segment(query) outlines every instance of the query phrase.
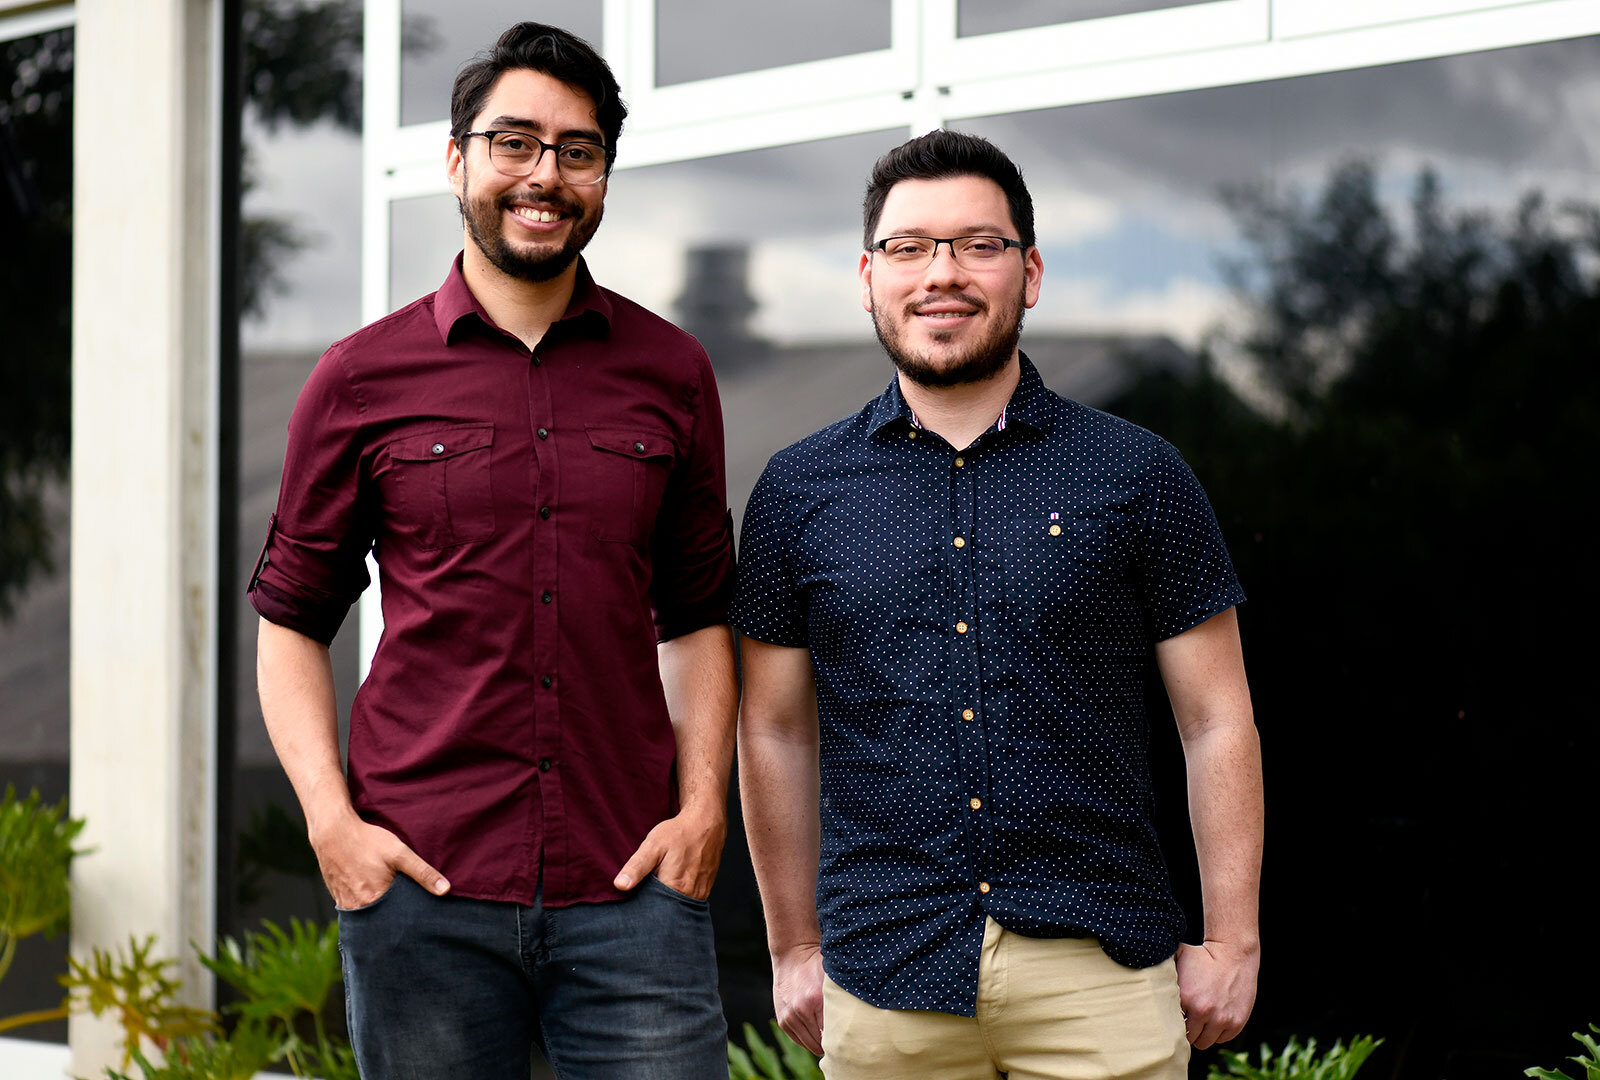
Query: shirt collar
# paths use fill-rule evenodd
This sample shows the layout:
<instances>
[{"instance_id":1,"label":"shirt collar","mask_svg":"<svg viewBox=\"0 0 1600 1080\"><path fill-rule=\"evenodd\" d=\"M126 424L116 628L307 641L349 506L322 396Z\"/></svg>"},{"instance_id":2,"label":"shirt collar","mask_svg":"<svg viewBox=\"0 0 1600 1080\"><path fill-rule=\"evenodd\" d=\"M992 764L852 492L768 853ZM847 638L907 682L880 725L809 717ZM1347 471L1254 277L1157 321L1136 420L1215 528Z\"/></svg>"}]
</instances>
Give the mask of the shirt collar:
<instances>
[{"instance_id":1,"label":"shirt collar","mask_svg":"<svg viewBox=\"0 0 1600 1080\"><path fill-rule=\"evenodd\" d=\"M1020 371L1018 384L996 423L996 430L1014 426L1020 429L1046 434L1052 429L1054 417L1054 396L1046 389L1036 368L1025 353L1019 353ZM875 434L890 425L899 424L920 429L921 424L904 397L896 374L885 390L873 403L869 412L869 425Z\"/></svg>"},{"instance_id":2,"label":"shirt collar","mask_svg":"<svg viewBox=\"0 0 1600 1080\"><path fill-rule=\"evenodd\" d=\"M434 296L434 311L437 329L446 345L454 343L463 331L463 322L475 317L485 327L498 328L468 286L463 275L463 256L459 252L446 279ZM602 289L595 284L584 260L580 255L572 297L565 312L555 325L563 327L563 332L582 332L586 330L593 336L603 336L609 331L613 310L610 299Z\"/></svg>"}]
</instances>

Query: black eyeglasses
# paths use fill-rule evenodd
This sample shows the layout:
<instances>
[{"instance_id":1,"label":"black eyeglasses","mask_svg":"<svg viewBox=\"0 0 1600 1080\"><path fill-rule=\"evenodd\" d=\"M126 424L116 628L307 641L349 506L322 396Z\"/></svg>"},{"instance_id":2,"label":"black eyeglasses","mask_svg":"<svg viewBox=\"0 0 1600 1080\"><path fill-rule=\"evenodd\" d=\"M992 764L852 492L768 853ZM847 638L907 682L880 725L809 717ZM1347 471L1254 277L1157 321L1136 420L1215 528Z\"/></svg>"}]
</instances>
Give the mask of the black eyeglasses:
<instances>
[{"instance_id":1,"label":"black eyeglasses","mask_svg":"<svg viewBox=\"0 0 1600 1080\"><path fill-rule=\"evenodd\" d=\"M970 236L947 238L903 235L884 238L873 244L869 250L881 252L892 266L919 269L932 263L940 245L948 245L957 264L969 269L983 269L992 267L1011 248L1023 248L1027 246L1018 240L996 236Z\"/></svg>"},{"instance_id":2,"label":"black eyeglasses","mask_svg":"<svg viewBox=\"0 0 1600 1080\"><path fill-rule=\"evenodd\" d=\"M555 151L558 172L563 182L581 186L595 183L605 177L614 158L614 151L598 143L585 140L572 140L553 145L524 132L509 130L466 131L462 137L483 137L488 140L491 165L507 177L520 178L530 175L537 169L545 151Z\"/></svg>"}]
</instances>

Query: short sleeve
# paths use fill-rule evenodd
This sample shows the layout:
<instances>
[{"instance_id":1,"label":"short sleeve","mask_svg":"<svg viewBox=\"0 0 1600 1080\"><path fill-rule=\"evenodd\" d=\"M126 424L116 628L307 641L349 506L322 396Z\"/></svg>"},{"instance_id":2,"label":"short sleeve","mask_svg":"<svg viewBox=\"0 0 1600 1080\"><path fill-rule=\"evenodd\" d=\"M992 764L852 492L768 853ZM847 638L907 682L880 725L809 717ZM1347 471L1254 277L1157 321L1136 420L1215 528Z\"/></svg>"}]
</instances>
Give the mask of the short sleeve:
<instances>
[{"instance_id":1,"label":"short sleeve","mask_svg":"<svg viewBox=\"0 0 1600 1080\"><path fill-rule=\"evenodd\" d=\"M1213 509L1195 474L1175 448L1163 440L1159 442L1145 479L1140 523L1142 600L1147 631L1152 641L1159 641L1176 635L1245 600Z\"/></svg>"},{"instance_id":2,"label":"short sleeve","mask_svg":"<svg viewBox=\"0 0 1600 1080\"><path fill-rule=\"evenodd\" d=\"M789 524L785 495L775 474L776 458L769 463L756 484L746 508L740 539L740 553L732 619L741 634L769 644L802 648L808 644L806 602L793 573L790 543L794 534Z\"/></svg>"},{"instance_id":3,"label":"short sleeve","mask_svg":"<svg viewBox=\"0 0 1600 1080\"><path fill-rule=\"evenodd\" d=\"M658 641L665 641L711 625L726 624L734 572L732 523L726 500L725 441L720 402L709 361L702 356L702 379L692 400L691 441L683 466L677 470L667 492L652 541L652 604Z\"/></svg>"},{"instance_id":4,"label":"short sleeve","mask_svg":"<svg viewBox=\"0 0 1600 1080\"><path fill-rule=\"evenodd\" d=\"M278 503L248 588L251 604L262 617L326 644L331 642L357 597L370 581L364 560L373 538L362 467L361 408L338 355L332 349L321 358L297 400L288 426L288 439Z\"/></svg>"}]
</instances>

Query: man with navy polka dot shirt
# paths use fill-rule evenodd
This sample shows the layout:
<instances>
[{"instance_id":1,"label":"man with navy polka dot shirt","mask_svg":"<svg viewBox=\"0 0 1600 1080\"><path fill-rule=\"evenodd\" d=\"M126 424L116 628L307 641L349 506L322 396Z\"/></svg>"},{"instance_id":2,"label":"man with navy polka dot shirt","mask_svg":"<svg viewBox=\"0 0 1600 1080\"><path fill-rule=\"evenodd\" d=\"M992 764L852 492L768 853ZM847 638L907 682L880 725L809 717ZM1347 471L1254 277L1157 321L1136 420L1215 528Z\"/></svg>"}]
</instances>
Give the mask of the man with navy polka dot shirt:
<instances>
[{"instance_id":1,"label":"man with navy polka dot shirt","mask_svg":"<svg viewBox=\"0 0 1600 1080\"><path fill-rule=\"evenodd\" d=\"M1262 837L1261 765L1234 610L1242 595L1212 510L1192 472L1169 444L1139 427L1051 393L1018 347L1023 311L1038 301L1042 272L1030 197L1015 164L983 138L939 130L894 149L876 164L866 196L861 298L898 376L864 409L774 455L752 494L744 521L734 623L744 636L739 758L745 820L768 925L777 1013L784 1030L822 1057L828 1080L967 1080L1184 1076L1190 1051L1235 1037L1253 1007L1259 958L1257 903ZM1188 945L1153 828L1144 673L1153 661L1166 685L1184 747L1206 922L1202 944Z\"/></svg>"}]
</instances>

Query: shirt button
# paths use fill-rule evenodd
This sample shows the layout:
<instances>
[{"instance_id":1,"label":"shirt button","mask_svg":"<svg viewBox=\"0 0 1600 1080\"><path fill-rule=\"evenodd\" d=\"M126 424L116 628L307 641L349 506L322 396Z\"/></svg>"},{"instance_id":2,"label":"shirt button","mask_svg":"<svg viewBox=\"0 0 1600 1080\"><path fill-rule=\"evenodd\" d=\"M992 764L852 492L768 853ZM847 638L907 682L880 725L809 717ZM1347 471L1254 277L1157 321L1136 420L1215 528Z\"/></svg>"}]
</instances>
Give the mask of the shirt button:
<instances>
[{"instance_id":1,"label":"shirt button","mask_svg":"<svg viewBox=\"0 0 1600 1080\"><path fill-rule=\"evenodd\" d=\"M955 467L959 468L964 467L965 462L963 457L957 456L954 460Z\"/></svg>"},{"instance_id":2,"label":"shirt button","mask_svg":"<svg viewBox=\"0 0 1600 1080\"><path fill-rule=\"evenodd\" d=\"M542 359L537 355L533 355L532 360L533 366L538 367L542 365Z\"/></svg>"},{"instance_id":3,"label":"shirt button","mask_svg":"<svg viewBox=\"0 0 1600 1080\"><path fill-rule=\"evenodd\" d=\"M972 797L969 802L971 809L976 810L981 809L982 805L982 800L976 797Z\"/></svg>"},{"instance_id":4,"label":"shirt button","mask_svg":"<svg viewBox=\"0 0 1600 1080\"><path fill-rule=\"evenodd\" d=\"M1060 536L1062 531L1060 524L1052 524L1049 528L1049 534L1052 536Z\"/></svg>"},{"instance_id":5,"label":"shirt button","mask_svg":"<svg viewBox=\"0 0 1600 1080\"><path fill-rule=\"evenodd\" d=\"M975 711L969 708L962 711L962 718L967 721L972 721L975 717Z\"/></svg>"},{"instance_id":6,"label":"shirt button","mask_svg":"<svg viewBox=\"0 0 1600 1080\"><path fill-rule=\"evenodd\" d=\"M541 758L538 763L538 766L541 772L547 772L551 769L553 762L548 758Z\"/></svg>"},{"instance_id":7,"label":"shirt button","mask_svg":"<svg viewBox=\"0 0 1600 1080\"><path fill-rule=\"evenodd\" d=\"M548 675L541 678L540 683L542 687L548 689L553 685L553 678Z\"/></svg>"},{"instance_id":8,"label":"shirt button","mask_svg":"<svg viewBox=\"0 0 1600 1080\"><path fill-rule=\"evenodd\" d=\"M642 441L637 441L633 444L634 452L642 454L645 450L645 445Z\"/></svg>"},{"instance_id":9,"label":"shirt button","mask_svg":"<svg viewBox=\"0 0 1600 1080\"><path fill-rule=\"evenodd\" d=\"M917 436L917 432L914 430L908 432L908 437L914 440Z\"/></svg>"},{"instance_id":10,"label":"shirt button","mask_svg":"<svg viewBox=\"0 0 1600 1080\"><path fill-rule=\"evenodd\" d=\"M547 439L549 433L547 429L543 427L537 429L536 433L539 439L543 440Z\"/></svg>"},{"instance_id":11,"label":"shirt button","mask_svg":"<svg viewBox=\"0 0 1600 1080\"><path fill-rule=\"evenodd\" d=\"M541 519L548 520L551 515L551 508L548 506L542 506L539 511L539 515Z\"/></svg>"},{"instance_id":12,"label":"shirt button","mask_svg":"<svg viewBox=\"0 0 1600 1080\"><path fill-rule=\"evenodd\" d=\"M444 444L440 443L434 443L431 448L431 452L436 455L444 453L445 448Z\"/></svg>"},{"instance_id":13,"label":"shirt button","mask_svg":"<svg viewBox=\"0 0 1600 1080\"><path fill-rule=\"evenodd\" d=\"M954 546L959 549L964 548L966 544L966 542L964 538L960 536L956 536L953 541Z\"/></svg>"},{"instance_id":14,"label":"shirt button","mask_svg":"<svg viewBox=\"0 0 1600 1080\"><path fill-rule=\"evenodd\" d=\"M979 889L980 893L987 894L991 891L991 884L985 881L979 883Z\"/></svg>"},{"instance_id":15,"label":"shirt button","mask_svg":"<svg viewBox=\"0 0 1600 1080\"><path fill-rule=\"evenodd\" d=\"M960 634L964 634L968 632L969 626L963 621L959 621L956 625L956 631Z\"/></svg>"},{"instance_id":16,"label":"shirt button","mask_svg":"<svg viewBox=\"0 0 1600 1080\"><path fill-rule=\"evenodd\" d=\"M544 591L541 596L542 603L549 604L553 601L552 592Z\"/></svg>"}]
</instances>

